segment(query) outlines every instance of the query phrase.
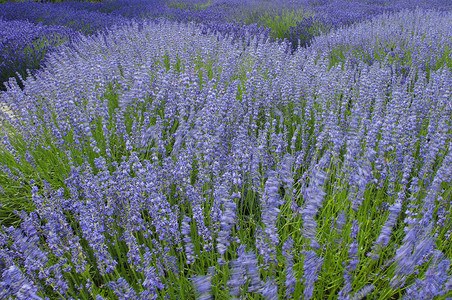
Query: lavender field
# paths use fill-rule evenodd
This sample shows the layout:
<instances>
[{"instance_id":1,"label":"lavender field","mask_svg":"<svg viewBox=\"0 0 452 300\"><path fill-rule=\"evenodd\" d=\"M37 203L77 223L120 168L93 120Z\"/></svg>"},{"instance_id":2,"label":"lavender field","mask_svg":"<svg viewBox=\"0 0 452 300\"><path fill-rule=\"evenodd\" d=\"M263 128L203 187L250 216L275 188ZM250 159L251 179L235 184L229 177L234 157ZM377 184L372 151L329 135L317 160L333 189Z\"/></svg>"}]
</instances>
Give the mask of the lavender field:
<instances>
[{"instance_id":1,"label":"lavender field","mask_svg":"<svg viewBox=\"0 0 452 300\"><path fill-rule=\"evenodd\" d=\"M443 0L279 0L148 0L69 1L58 3L0 1L0 103L0 299L433 299L452 300L452 218L452 2Z\"/></svg>"}]
</instances>

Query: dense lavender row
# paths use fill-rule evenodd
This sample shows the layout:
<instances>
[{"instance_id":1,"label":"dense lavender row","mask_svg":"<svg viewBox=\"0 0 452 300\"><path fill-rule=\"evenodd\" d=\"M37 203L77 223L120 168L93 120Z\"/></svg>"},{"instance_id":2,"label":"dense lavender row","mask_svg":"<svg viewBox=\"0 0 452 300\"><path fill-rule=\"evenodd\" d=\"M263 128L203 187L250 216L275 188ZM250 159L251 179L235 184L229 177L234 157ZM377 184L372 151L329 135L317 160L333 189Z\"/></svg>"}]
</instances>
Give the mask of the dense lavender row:
<instances>
[{"instance_id":1,"label":"dense lavender row","mask_svg":"<svg viewBox=\"0 0 452 300\"><path fill-rule=\"evenodd\" d=\"M124 22L124 18L157 18L164 17L174 21L183 22L193 22L209 24L240 23L250 24L256 22L277 32L277 26L287 26L283 32L279 32L274 36L282 39L287 37L295 49L298 45L298 39L306 39L300 46L308 45L313 36L319 33L318 27L325 31L342 26L346 26L372 17L385 12L396 12L405 8L432 8L448 11L452 8L452 4L448 1L421 1L415 0L395 1L356 1L352 2L344 0L330 1L289 1L235 0L217 0L207 1L187 1L175 2L162 0L149 2L145 0L117 0L96 3L71 1L62 3L45 3L27 2L3 4L0 15L9 20L18 18L30 21L69 26L75 30L90 33ZM289 11L296 11L296 17L291 19L283 16Z\"/></svg>"},{"instance_id":2,"label":"dense lavender row","mask_svg":"<svg viewBox=\"0 0 452 300\"><path fill-rule=\"evenodd\" d=\"M40 66L41 61L47 52L53 51L62 43L75 38L76 33L68 27L62 26L56 26L38 25L25 21L6 21L0 18L0 82L6 82L11 77L16 76L16 72L22 74L26 74L26 69L34 69Z\"/></svg>"},{"instance_id":3,"label":"dense lavender row","mask_svg":"<svg viewBox=\"0 0 452 300\"><path fill-rule=\"evenodd\" d=\"M384 13L393 13L405 9L413 9L417 7L423 9L429 9L434 8L440 11L451 11L452 5L450 1L438 1L434 0L422 1L416 0L394 1L359 1L337 0L333 1L299 0L266 1L258 0L226 0L216 1L209 1L211 5L204 6L201 11L199 1L181 1L187 6L179 5L190 11L191 17L183 16L177 20L191 20L202 23L207 22L218 24L238 21L246 24L257 23L262 26L271 28L273 32L273 37L281 39L288 39L294 49L309 46L313 38L321 32L326 32L362 21Z\"/></svg>"},{"instance_id":4,"label":"dense lavender row","mask_svg":"<svg viewBox=\"0 0 452 300\"><path fill-rule=\"evenodd\" d=\"M216 5L206 6L207 9L192 9L188 6L183 8L176 5L170 5L169 1L164 0L158 1L136 0L132 1L120 0L115 1L106 1L98 3L80 2L46 3L30 2L10 3L2 5L2 9L0 15L9 20L14 19L18 19L29 20L33 22L41 22L45 24L52 24L65 25L82 32L87 33L94 33L96 30L108 28L114 24L119 24L123 21L130 19L155 18L165 17L174 21L183 22L195 21L200 22L229 22L233 20L229 16L229 10L231 5L225 7L220 4Z\"/></svg>"},{"instance_id":5,"label":"dense lavender row","mask_svg":"<svg viewBox=\"0 0 452 300\"><path fill-rule=\"evenodd\" d=\"M48 57L47 67L25 81L23 90L11 79L0 100L12 109L16 117L3 125L0 181L3 192L1 211L19 209L13 200L19 191L32 197L33 209L16 214L23 220L20 226L2 227L0 235L1 298L39 299L43 298L130 299L192 299L196 291L200 299L257 296L268 298L320 299L330 297L341 299L386 298L427 299L452 297L451 255L451 193L452 73L446 64L428 73L414 64L405 76L394 71L390 54L372 64L349 55L330 68L331 58L320 37L311 47L291 54L286 43L272 43L265 37L249 33L239 40L224 35L206 34L196 25L147 20L90 37L80 36L72 46L64 45ZM399 26L416 28L416 35L427 36L434 49L443 40L428 37L428 32L440 32L443 23L433 22L424 27L416 26L418 19L449 20L452 14L415 11L373 21L375 33L384 38L392 30L381 22L399 20ZM340 41L367 34L359 25L354 34L348 31L332 33Z\"/></svg>"},{"instance_id":6,"label":"dense lavender row","mask_svg":"<svg viewBox=\"0 0 452 300\"><path fill-rule=\"evenodd\" d=\"M65 41L69 41L75 37L77 32L88 34L117 25L125 24L129 20L121 16L74 9L62 5L46 3L26 2L8 3L1 5L0 16L2 38L7 40L0 44L0 54L2 58L0 68L0 81L1 85L0 90L4 90L3 82L7 81L11 77L17 77L16 72L25 77L27 74L26 69L34 70L39 69L45 62L45 55L49 52L55 51L59 45Z\"/></svg>"},{"instance_id":7,"label":"dense lavender row","mask_svg":"<svg viewBox=\"0 0 452 300\"><path fill-rule=\"evenodd\" d=\"M310 45L313 38L321 33L340 28L385 12L394 12L407 7L432 7L432 3L415 1L399 1L394 3L390 2L380 1L370 3L364 2L356 2L352 4L346 1L323 2L315 1L239 1L235 0L211 1L207 4L202 1L181 2L133 0L116 0L97 3L72 1L61 3L38 3L33 1L3 4L0 16L7 20L21 20L49 25L66 26L76 31L86 34L92 34L99 30L107 29L114 25L120 26L125 24L131 19L152 18L158 18L162 17L179 22L193 22L201 23L205 33L216 32L242 39L250 29L253 34L257 35L267 32L269 37L288 40L291 44L293 50L299 47L305 47ZM2 83L17 72L22 76L26 76L26 69L35 69L44 64L43 59L44 55L55 47L44 47L35 54L25 53L19 48L13 49L14 54L9 56L18 57L21 62L19 67L9 58L4 60L2 64L4 70L0 70L0 82ZM446 2L435 2L436 9L448 10L452 6ZM30 33L29 40L35 38L35 33ZM30 27L27 23L18 27ZM35 47L30 43L29 47ZM0 89L4 90L3 84Z\"/></svg>"},{"instance_id":8,"label":"dense lavender row","mask_svg":"<svg viewBox=\"0 0 452 300\"><path fill-rule=\"evenodd\" d=\"M128 19L118 14L104 13L73 8L63 3L43 3L28 1L24 2L2 4L0 14L5 20L27 20L34 23L41 23L47 25L57 25L70 27L74 30L87 34L91 34L114 25L120 25L128 21Z\"/></svg>"},{"instance_id":9,"label":"dense lavender row","mask_svg":"<svg viewBox=\"0 0 452 300\"><path fill-rule=\"evenodd\" d=\"M362 60L371 65L377 61L381 61L389 55L389 61L394 62L397 70L403 69L406 76L412 64L423 71L436 70L444 66L452 67L451 60L452 38L452 20L449 12L427 12L420 10L416 12L405 10L396 15L385 14L366 21L333 31L328 34L313 38L314 45L308 50L312 53L326 53L332 62L344 61L349 58Z\"/></svg>"},{"instance_id":10,"label":"dense lavender row","mask_svg":"<svg viewBox=\"0 0 452 300\"><path fill-rule=\"evenodd\" d=\"M17 77L16 72L25 78L27 74L26 69L34 70L45 64L44 58L46 53L55 50L57 45L61 44L62 36L67 40L72 38L74 31L89 35L101 30L107 29L113 26L121 26L129 23L130 19L151 18L158 18L163 17L180 22L196 21L204 23L203 28L203 33L219 32L223 34L243 39L245 34L259 34L270 31L255 25L247 26L232 22L226 22L227 9L215 6L208 10L194 10L168 7L167 1L113 1L107 1L100 3L79 2L49 3L25 2L3 4L0 13L0 20L2 20L2 39L8 39L8 43L0 43L0 53L3 57L0 72L0 83L6 82L9 77ZM45 43L37 49L34 43L38 37ZM51 31L59 33L59 39L49 36ZM20 30L9 30L15 27ZM0 88L4 90L3 83Z\"/></svg>"}]
</instances>

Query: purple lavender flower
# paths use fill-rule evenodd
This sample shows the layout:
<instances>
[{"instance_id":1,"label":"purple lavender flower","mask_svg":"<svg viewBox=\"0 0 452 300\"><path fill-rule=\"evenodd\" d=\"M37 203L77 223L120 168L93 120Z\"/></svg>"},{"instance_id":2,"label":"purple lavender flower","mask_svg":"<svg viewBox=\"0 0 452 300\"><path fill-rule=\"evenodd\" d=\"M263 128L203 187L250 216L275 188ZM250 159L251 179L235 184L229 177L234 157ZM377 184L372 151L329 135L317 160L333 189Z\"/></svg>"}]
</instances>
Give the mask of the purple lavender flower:
<instances>
[{"instance_id":1,"label":"purple lavender flower","mask_svg":"<svg viewBox=\"0 0 452 300\"><path fill-rule=\"evenodd\" d=\"M303 267L304 273L303 275L305 288L304 291L304 295L305 299L311 299L312 295L313 295L314 285L317 280L318 273L321 269L323 262L323 258L317 256L317 254L313 251L307 251L305 254L305 259Z\"/></svg>"},{"instance_id":2,"label":"purple lavender flower","mask_svg":"<svg viewBox=\"0 0 452 300\"><path fill-rule=\"evenodd\" d=\"M283 246L283 254L286 260L286 282L285 280L286 292L285 297L286 299L290 299L295 289L296 278L293 269L294 264L293 261L293 256L292 252L293 244L294 244L293 240L290 236L286 241Z\"/></svg>"},{"instance_id":3,"label":"purple lavender flower","mask_svg":"<svg viewBox=\"0 0 452 300\"><path fill-rule=\"evenodd\" d=\"M260 278L259 271L257 265L258 262L254 255L248 254L245 258L245 263L247 270L247 275L250 279L250 281L248 289L249 292L255 292L253 293L259 292L262 286L262 283Z\"/></svg>"},{"instance_id":4,"label":"purple lavender flower","mask_svg":"<svg viewBox=\"0 0 452 300\"><path fill-rule=\"evenodd\" d=\"M108 285L113 292L121 299L134 299L132 300L138 299L138 298L135 291L129 286L129 284L124 278L120 277L118 280L109 282Z\"/></svg>"},{"instance_id":5,"label":"purple lavender flower","mask_svg":"<svg viewBox=\"0 0 452 300\"><path fill-rule=\"evenodd\" d=\"M390 235L392 228L394 227L398 217L399 212L400 213L402 206L400 199L398 199L397 202L390 206L389 210L390 214L383 227L379 236L374 244L373 249L374 253L378 248L386 246L389 243ZM375 253L368 255L371 256L373 260L374 259L378 259L379 255L379 253Z\"/></svg>"},{"instance_id":6,"label":"purple lavender flower","mask_svg":"<svg viewBox=\"0 0 452 300\"><path fill-rule=\"evenodd\" d=\"M325 172L319 170L315 170L313 174L306 199L306 205L302 212L302 218L304 223L302 231L304 237L310 241L311 246L315 249L321 248L320 247L316 239L316 230L317 224L313 217L317 214L317 210L321 205L325 193L322 188L326 178Z\"/></svg>"},{"instance_id":7,"label":"purple lavender flower","mask_svg":"<svg viewBox=\"0 0 452 300\"><path fill-rule=\"evenodd\" d=\"M201 196L202 184L200 184L195 187L189 185L186 190L188 195L188 200L190 201L193 213L193 219L197 227L198 234L200 243L203 247L203 251L211 251L213 247L213 240L212 236L211 231L205 224L205 220L204 216L203 207L202 206L205 198Z\"/></svg>"},{"instance_id":8,"label":"purple lavender flower","mask_svg":"<svg viewBox=\"0 0 452 300\"><path fill-rule=\"evenodd\" d=\"M22 225L26 234L20 229L14 229L13 227L5 228L5 232L11 237L13 241L10 247L9 256L19 258L25 270L25 274L30 280L36 281L39 279L45 279L47 284L52 284L55 290L64 295L67 292L68 288L66 280L62 277L60 267L58 264L46 267L48 260L48 253L40 249L39 237L36 230L33 220L27 216L21 215L25 219ZM54 276L49 275L53 272Z\"/></svg>"},{"instance_id":9,"label":"purple lavender flower","mask_svg":"<svg viewBox=\"0 0 452 300\"><path fill-rule=\"evenodd\" d=\"M443 294L444 294L442 287L445 285L448 277L447 273L450 267L450 262L439 250L433 250L433 259L429 267L426 272L424 280L416 279L415 284L407 288L407 292L404 296L404 298L409 299L432 299Z\"/></svg>"},{"instance_id":10,"label":"purple lavender flower","mask_svg":"<svg viewBox=\"0 0 452 300\"><path fill-rule=\"evenodd\" d=\"M345 212L343 211L341 211L335 223L336 223L336 225L335 227L338 234L338 235L342 235L343 228L346 222L347 218L347 216ZM340 242L338 241L337 241L338 243Z\"/></svg>"},{"instance_id":11,"label":"purple lavender flower","mask_svg":"<svg viewBox=\"0 0 452 300\"><path fill-rule=\"evenodd\" d=\"M239 297L241 293L241 289L240 288L246 284L248 280L246 276L246 271L245 266L244 266L240 256L239 255L239 259L234 260L230 263L231 275L229 280L228 281L229 292L231 296L235 297Z\"/></svg>"},{"instance_id":12,"label":"purple lavender flower","mask_svg":"<svg viewBox=\"0 0 452 300\"><path fill-rule=\"evenodd\" d=\"M141 265L142 261L140 254L139 246L136 238L133 234L130 229L126 229L123 234L123 238L128 248L127 256L127 260L130 265L136 267Z\"/></svg>"},{"instance_id":13,"label":"purple lavender flower","mask_svg":"<svg viewBox=\"0 0 452 300\"><path fill-rule=\"evenodd\" d=\"M217 247L218 253L222 256L218 259L220 259L220 263L224 262L222 258L228 247L230 243L230 236L231 230L234 226L236 222L236 212L237 206L233 199L235 198L235 195L231 196L231 199L225 195L226 197L224 204L224 210L221 219L221 229L218 234L217 243Z\"/></svg>"},{"instance_id":14,"label":"purple lavender flower","mask_svg":"<svg viewBox=\"0 0 452 300\"><path fill-rule=\"evenodd\" d=\"M192 242L192 240L190 236L190 225L191 220L189 217L185 216L183 218L181 229L181 233L185 236L183 240L185 244L185 252L187 256L187 264L192 264L194 261L196 257L194 251L194 246Z\"/></svg>"},{"instance_id":15,"label":"purple lavender flower","mask_svg":"<svg viewBox=\"0 0 452 300\"><path fill-rule=\"evenodd\" d=\"M0 285L0 298L5 299L14 296L18 299L24 300L31 299L41 300L42 298L37 295L38 289L33 283L28 281L21 271L16 265L11 265L8 269L4 270L1 278Z\"/></svg>"},{"instance_id":16,"label":"purple lavender flower","mask_svg":"<svg viewBox=\"0 0 452 300\"><path fill-rule=\"evenodd\" d=\"M350 235L352 239L352 243L350 243L349 254L349 258L350 260L346 267L344 271L344 275L345 283L344 287L340 291L338 296L342 299L347 299L348 295L352 290L352 275L355 271L359 262L358 251L358 247L357 236L359 229L359 224L357 220L353 220L353 222Z\"/></svg>"},{"instance_id":17,"label":"purple lavender flower","mask_svg":"<svg viewBox=\"0 0 452 300\"><path fill-rule=\"evenodd\" d=\"M424 259L429 256L429 255L433 249L434 242L433 238L429 236L431 229L431 225L426 228L422 228L418 225L412 225L407 229L407 233L403 241L403 244L398 247L394 258L396 267L395 271L395 275L391 280L390 284L394 287L403 286L407 277L415 272L415 267L422 264Z\"/></svg>"},{"instance_id":18,"label":"purple lavender flower","mask_svg":"<svg viewBox=\"0 0 452 300\"><path fill-rule=\"evenodd\" d=\"M267 279L262 288L262 294L265 298L266 299L270 300L274 300L278 299L278 287L273 277L269 279Z\"/></svg>"},{"instance_id":19,"label":"purple lavender flower","mask_svg":"<svg viewBox=\"0 0 452 300\"><path fill-rule=\"evenodd\" d=\"M79 214L77 217L79 223L84 237L89 242L90 246L93 251L98 263L99 270L102 275L113 272L117 264L117 262L111 255L105 242L104 230L105 230L103 222L100 221L104 217L99 207L95 207L101 203L95 203L95 201L87 201L87 204L80 204Z\"/></svg>"},{"instance_id":20,"label":"purple lavender flower","mask_svg":"<svg viewBox=\"0 0 452 300\"><path fill-rule=\"evenodd\" d=\"M201 276L199 275L193 278L192 279L193 283L195 286L198 297L197 299L204 300L214 299L214 297L210 294L211 292L211 280L214 272L214 268L210 266L209 270L209 274L205 276Z\"/></svg>"},{"instance_id":21,"label":"purple lavender flower","mask_svg":"<svg viewBox=\"0 0 452 300\"><path fill-rule=\"evenodd\" d=\"M264 198L261 204L262 208L262 219L264 226L263 234L266 234L262 237L264 242L263 247L259 248L259 252L263 257L265 266L267 266L271 263L277 263L276 256L276 247L279 243L278 238L276 224L277 218L280 211L278 207L281 203L280 197L277 193L279 188L279 181L276 176L276 172L271 172L265 186L265 193Z\"/></svg>"},{"instance_id":22,"label":"purple lavender flower","mask_svg":"<svg viewBox=\"0 0 452 300\"><path fill-rule=\"evenodd\" d=\"M369 284L365 286L357 292L355 293L351 299L356 300L365 298L368 294L372 292L375 288L372 284Z\"/></svg>"},{"instance_id":23,"label":"purple lavender flower","mask_svg":"<svg viewBox=\"0 0 452 300\"><path fill-rule=\"evenodd\" d=\"M150 252L146 252L143 256L144 264L144 272L145 279L141 285L146 289L139 294L142 299L158 299L157 289L163 289L164 287L159 276L156 272L155 268L151 265L153 261L152 260L153 256Z\"/></svg>"}]
</instances>

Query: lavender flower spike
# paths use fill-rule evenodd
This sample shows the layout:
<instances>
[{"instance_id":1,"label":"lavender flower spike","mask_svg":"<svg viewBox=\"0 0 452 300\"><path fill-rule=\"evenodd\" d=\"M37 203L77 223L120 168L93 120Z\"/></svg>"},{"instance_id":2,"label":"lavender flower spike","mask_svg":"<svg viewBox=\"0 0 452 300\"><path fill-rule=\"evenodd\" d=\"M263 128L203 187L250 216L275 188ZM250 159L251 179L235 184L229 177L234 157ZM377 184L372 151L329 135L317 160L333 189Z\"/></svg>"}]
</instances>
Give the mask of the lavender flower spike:
<instances>
[{"instance_id":1,"label":"lavender flower spike","mask_svg":"<svg viewBox=\"0 0 452 300\"><path fill-rule=\"evenodd\" d=\"M211 280L214 274L214 267L210 267L209 270L209 274L205 276L197 276L192 279L193 283L195 286L197 293L199 297L196 299L201 300L207 300L214 299L212 295L210 294L211 292Z\"/></svg>"},{"instance_id":2,"label":"lavender flower spike","mask_svg":"<svg viewBox=\"0 0 452 300\"><path fill-rule=\"evenodd\" d=\"M317 254L313 251L308 251L307 250L303 268L304 270L304 276L303 274L305 286L304 295L306 300L311 299L314 289L314 285L317 280L317 275L321 268L323 263L323 258L317 256Z\"/></svg>"},{"instance_id":3,"label":"lavender flower spike","mask_svg":"<svg viewBox=\"0 0 452 300\"><path fill-rule=\"evenodd\" d=\"M42 298L37 295L38 288L28 281L24 276L21 271L17 266L13 265L4 271L0 283L0 299L5 299L15 295L19 299L23 300L36 299L42 300Z\"/></svg>"}]
</instances>

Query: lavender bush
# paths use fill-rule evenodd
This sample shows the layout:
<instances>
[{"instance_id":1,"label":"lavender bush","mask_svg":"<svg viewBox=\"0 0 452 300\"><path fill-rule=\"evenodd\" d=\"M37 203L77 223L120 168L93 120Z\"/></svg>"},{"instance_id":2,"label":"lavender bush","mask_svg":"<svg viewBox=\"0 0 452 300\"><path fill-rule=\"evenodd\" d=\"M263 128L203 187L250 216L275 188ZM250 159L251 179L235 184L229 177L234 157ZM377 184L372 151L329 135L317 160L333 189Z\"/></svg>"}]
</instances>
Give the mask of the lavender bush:
<instances>
[{"instance_id":1,"label":"lavender bush","mask_svg":"<svg viewBox=\"0 0 452 300\"><path fill-rule=\"evenodd\" d=\"M62 43L72 41L80 32L87 35L114 25L124 24L129 20L121 16L105 14L78 9L78 10L59 4L27 2L11 3L2 4L2 9L0 13L0 55L1 59L0 68L0 90L5 90L3 83L11 77L15 77L21 83L15 72L24 78L28 76L27 69L34 71L45 65L45 55L56 50Z\"/></svg>"},{"instance_id":2,"label":"lavender bush","mask_svg":"<svg viewBox=\"0 0 452 300\"><path fill-rule=\"evenodd\" d=\"M371 20L365 21L346 28L342 28L325 35L314 38L314 44L309 51L327 53L331 61L330 66L342 62L349 58L356 61L365 61L370 65L388 58L389 63L394 65L394 72L407 76L412 65L426 72L428 79L431 70L437 70L445 66L452 68L450 57L452 29L447 26L438 26L438 24L449 24L449 12L440 13L428 11L414 11L405 10L396 15L384 14ZM409 18L412 22L408 23Z\"/></svg>"},{"instance_id":3,"label":"lavender bush","mask_svg":"<svg viewBox=\"0 0 452 300\"><path fill-rule=\"evenodd\" d=\"M65 3L44 3L29 1L15 3L6 3L1 5L2 9L0 15L6 20L26 20L33 23L40 23L46 25L55 25L66 26L74 30L87 34L92 34L99 30L107 28L113 25L118 25L126 23L128 19L117 14L109 13L105 13L83 9L83 2L80 7L74 7Z\"/></svg>"},{"instance_id":4,"label":"lavender bush","mask_svg":"<svg viewBox=\"0 0 452 300\"><path fill-rule=\"evenodd\" d=\"M406 74L395 71L391 52L370 62L364 56L354 55L352 40L362 46L375 40L368 36L368 23L322 35L308 48L290 52L288 42L274 43L265 35L246 30L240 38L205 30L195 23L184 24L158 19L132 22L91 36L79 35L72 45L64 44L48 56L46 67L24 80L23 90L13 78L7 84L7 92L0 92L0 102L12 111L2 115L0 165L1 206L0 255L0 298L39 299L227 299L232 298L301 299L448 299L452 296L451 253L452 107L450 58L444 55L442 65L421 64L415 59L404 61L409 68ZM395 29L386 25L397 21L400 30L414 31L412 48L397 40L413 57L425 41L433 50L421 57L431 61L446 49L434 32L441 32L450 42L451 13L419 10L381 16L369 22L384 46ZM346 40L352 47L342 49L343 61L331 55ZM418 25L422 19L432 20L427 27Z\"/></svg>"},{"instance_id":5,"label":"lavender bush","mask_svg":"<svg viewBox=\"0 0 452 300\"><path fill-rule=\"evenodd\" d=\"M314 1L263 1L259 0L239 1L235 0L211 1L191 1L187 2L134 0L135 1L116 0L99 2L71 1L60 3L44 3L32 1L10 2L2 5L0 16L9 21L19 19L37 24L38 28L43 24L51 26L66 26L87 36L115 25L120 26L134 19L163 17L178 22L196 22L201 24L205 32L219 32L224 35L231 35L235 38L242 38L250 30L254 34L266 34L269 38L281 40L287 39L290 43L292 52L299 47L308 47L314 38L320 34L370 18L375 15L392 12L408 7L432 7L432 3L415 1L391 2L380 1L369 3L360 2L352 4L347 1L322 2ZM0 82L2 83L17 72L23 77L27 76L26 69L35 70L45 64L44 54L54 50L61 42L52 40L49 48L46 40L44 49L37 50L34 43L27 44L25 53L18 51L17 47L9 50L9 57L5 58L0 71ZM435 2L435 9L448 10L451 6L446 2ZM28 39L35 39L36 33L29 33ZM32 26L28 23L20 26L26 28ZM0 88L4 90L3 83Z\"/></svg>"},{"instance_id":6,"label":"lavender bush","mask_svg":"<svg viewBox=\"0 0 452 300\"><path fill-rule=\"evenodd\" d=\"M0 83L7 81L11 77L17 77L16 72L25 77L27 74L26 69L38 69L46 53L53 51L61 44L70 40L76 36L75 31L63 26L55 26L38 25L25 21L6 21L0 18ZM4 90L3 84L0 90Z\"/></svg>"},{"instance_id":7,"label":"lavender bush","mask_svg":"<svg viewBox=\"0 0 452 300\"><path fill-rule=\"evenodd\" d=\"M247 34L262 34L270 31L254 24L247 26L234 21L228 17L228 10L220 5L205 6L199 4L200 9L194 10L192 6L185 9L173 8L165 1L145 1L141 0L127 1L117 0L98 3L72 1L63 3L40 3L31 1L3 4L0 13L2 40L0 47L0 53L2 60L0 67L0 89L4 90L3 82L14 76L17 80L16 71L24 78L28 76L27 69L33 71L45 65L45 53L54 51L64 41L71 40L76 32L86 35L91 35L100 30L104 30L114 26L122 26L134 19L139 20L143 18L158 18L163 17L178 22L187 22L194 21L203 24L203 33L217 32L231 36L235 39L242 38ZM15 30L16 26L20 30Z\"/></svg>"}]
</instances>

